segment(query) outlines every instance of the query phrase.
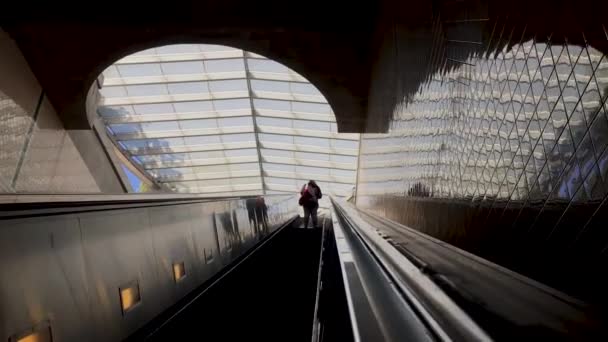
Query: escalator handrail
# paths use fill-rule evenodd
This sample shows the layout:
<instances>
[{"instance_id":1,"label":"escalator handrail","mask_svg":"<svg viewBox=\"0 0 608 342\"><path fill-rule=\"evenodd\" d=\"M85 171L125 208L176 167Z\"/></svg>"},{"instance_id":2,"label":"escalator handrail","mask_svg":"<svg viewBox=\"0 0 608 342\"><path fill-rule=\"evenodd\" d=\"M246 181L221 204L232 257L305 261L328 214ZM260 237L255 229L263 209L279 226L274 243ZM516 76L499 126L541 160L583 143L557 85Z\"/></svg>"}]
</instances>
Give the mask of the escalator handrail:
<instances>
[{"instance_id":1,"label":"escalator handrail","mask_svg":"<svg viewBox=\"0 0 608 342\"><path fill-rule=\"evenodd\" d=\"M211 196L200 194L120 194L116 195L102 194L66 194L50 195L36 194L0 195L0 220L40 216L58 215L71 213L123 209L198 203L217 202L258 198L258 196ZM281 194L279 195L264 195L263 198L282 197L287 201L297 201L297 195Z\"/></svg>"},{"instance_id":2,"label":"escalator handrail","mask_svg":"<svg viewBox=\"0 0 608 342\"><path fill-rule=\"evenodd\" d=\"M377 233L374 227L358 216L357 209L352 204L337 200L332 198L332 203L337 214L342 216L348 224L350 229L354 230L369 247L400 289L403 295L407 297L407 302L411 304L441 340L492 341L489 335L440 288L422 271Z\"/></svg>"}]
</instances>

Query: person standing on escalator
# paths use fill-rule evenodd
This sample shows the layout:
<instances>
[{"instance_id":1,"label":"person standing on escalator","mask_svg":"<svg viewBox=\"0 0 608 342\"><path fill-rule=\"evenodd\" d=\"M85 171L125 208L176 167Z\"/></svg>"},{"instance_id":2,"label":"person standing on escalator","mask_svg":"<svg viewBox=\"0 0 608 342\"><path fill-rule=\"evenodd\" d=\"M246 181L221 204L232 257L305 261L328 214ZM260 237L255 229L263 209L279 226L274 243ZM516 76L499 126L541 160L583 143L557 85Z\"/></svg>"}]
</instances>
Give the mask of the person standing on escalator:
<instances>
[{"instance_id":1,"label":"person standing on escalator","mask_svg":"<svg viewBox=\"0 0 608 342\"><path fill-rule=\"evenodd\" d=\"M314 228L318 227L317 215L317 211L319 206L318 200L322 198L322 193L320 188L313 179L308 182L309 183L303 185L300 194L301 196L299 202L300 205L303 206L304 212L304 228L307 228L308 226L309 217L312 217L312 223Z\"/></svg>"}]
</instances>

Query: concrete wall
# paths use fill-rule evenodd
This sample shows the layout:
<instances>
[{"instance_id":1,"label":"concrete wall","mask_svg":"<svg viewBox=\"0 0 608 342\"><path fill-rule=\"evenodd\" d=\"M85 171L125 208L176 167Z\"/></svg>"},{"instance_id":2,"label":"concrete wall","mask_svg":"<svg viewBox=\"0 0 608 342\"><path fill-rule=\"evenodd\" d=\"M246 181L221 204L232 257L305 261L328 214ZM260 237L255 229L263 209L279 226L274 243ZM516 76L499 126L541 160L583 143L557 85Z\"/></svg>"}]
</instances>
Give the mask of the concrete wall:
<instances>
[{"instance_id":1,"label":"concrete wall","mask_svg":"<svg viewBox=\"0 0 608 342\"><path fill-rule=\"evenodd\" d=\"M0 98L0 192L13 193L123 193L124 189L106 154L93 130L65 130L56 113L13 40L6 34L0 30Z\"/></svg>"}]
</instances>

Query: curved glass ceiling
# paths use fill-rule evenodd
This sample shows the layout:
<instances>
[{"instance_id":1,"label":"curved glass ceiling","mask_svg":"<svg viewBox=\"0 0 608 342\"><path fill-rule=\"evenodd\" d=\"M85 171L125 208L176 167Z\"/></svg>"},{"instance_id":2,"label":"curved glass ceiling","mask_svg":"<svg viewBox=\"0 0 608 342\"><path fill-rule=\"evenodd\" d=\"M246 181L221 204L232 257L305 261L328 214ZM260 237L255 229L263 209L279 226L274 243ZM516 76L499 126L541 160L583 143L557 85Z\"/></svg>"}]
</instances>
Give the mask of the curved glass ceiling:
<instances>
[{"instance_id":1,"label":"curved glass ceiling","mask_svg":"<svg viewBox=\"0 0 608 342\"><path fill-rule=\"evenodd\" d=\"M338 133L334 114L323 95L305 79L285 66L256 54L229 47L212 45L171 45L142 51L119 60L103 72L100 103L97 111L105 122L109 136L127 156L150 176L177 192L204 193L222 195L241 195L291 193L297 191L309 179L316 179L325 193L340 196L352 195L355 184L360 135Z\"/></svg>"}]
</instances>

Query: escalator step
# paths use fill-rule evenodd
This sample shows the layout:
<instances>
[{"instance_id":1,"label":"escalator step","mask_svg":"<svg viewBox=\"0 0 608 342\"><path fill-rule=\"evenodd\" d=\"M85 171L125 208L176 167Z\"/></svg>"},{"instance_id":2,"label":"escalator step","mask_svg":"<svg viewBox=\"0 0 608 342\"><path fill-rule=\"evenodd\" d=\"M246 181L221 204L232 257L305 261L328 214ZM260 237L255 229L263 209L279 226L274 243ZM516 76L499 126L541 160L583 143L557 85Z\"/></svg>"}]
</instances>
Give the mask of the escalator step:
<instances>
[{"instance_id":1,"label":"escalator step","mask_svg":"<svg viewBox=\"0 0 608 342\"><path fill-rule=\"evenodd\" d=\"M278 234L261 249L244 261L239 267L228 274L217 284L156 333L151 340L157 341L176 340L199 335L201 340L257 340L310 341L314 308L321 237L321 229L307 230L288 227Z\"/></svg>"}]
</instances>

